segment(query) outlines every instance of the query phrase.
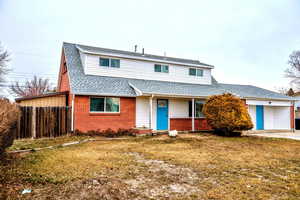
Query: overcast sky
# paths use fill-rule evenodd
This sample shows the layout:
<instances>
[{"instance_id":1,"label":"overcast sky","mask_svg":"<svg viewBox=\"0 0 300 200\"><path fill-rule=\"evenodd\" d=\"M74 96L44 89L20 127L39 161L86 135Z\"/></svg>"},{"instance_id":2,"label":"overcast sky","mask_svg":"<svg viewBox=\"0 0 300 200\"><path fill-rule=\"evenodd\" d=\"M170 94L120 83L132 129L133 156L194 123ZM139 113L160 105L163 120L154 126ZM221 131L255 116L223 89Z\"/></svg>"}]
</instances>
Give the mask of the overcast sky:
<instances>
[{"instance_id":1,"label":"overcast sky","mask_svg":"<svg viewBox=\"0 0 300 200\"><path fill-rule=\"evenodd\" d=\"M23 81L35 74L50 78L52 82L56 82L59 65L62 43L63 41L124 50L133 50L136 43L140 51L143 46L146 53L163 55L165 51L168 56L196 59L215 66L212 73L219 82L239 84L250 84L273 90L277 87L284 86L289 87L288 81L283 75L286 68L289 54L294 50L300 49L300 0L228 0L224 1L216 0L187 0L183 1L169 0L119 0L102 1L83 0L79 1L73 0L68 1L56 0L43 1L39 0L0 0L0 40L4 46L8 48L12 55L11 66L14 70L9 76L9 81L18 80Z\"/></svg>"}]
</instances>

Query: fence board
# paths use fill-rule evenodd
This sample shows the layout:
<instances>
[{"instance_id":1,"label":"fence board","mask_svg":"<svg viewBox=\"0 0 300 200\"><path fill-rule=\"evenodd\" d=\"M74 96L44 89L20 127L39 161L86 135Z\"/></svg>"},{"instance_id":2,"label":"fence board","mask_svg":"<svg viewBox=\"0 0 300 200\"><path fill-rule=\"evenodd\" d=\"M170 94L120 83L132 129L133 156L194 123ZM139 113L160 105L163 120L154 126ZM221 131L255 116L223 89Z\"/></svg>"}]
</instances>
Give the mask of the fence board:
<instances>
[{"instance_id":1,"label":"fence board","mask_svg":"<svg viewBox=\"0 0 300 200\"><path fill-rule=\"evenodd\" d=\"M34 136L33 134L34 132L33 127L35 130L35 138L50 137L55 137L62 136L68 134L71 130L71 112L69 107L20 107L21 115L19 119L17 128L16 139L26 138L30 138ZM34 110L35 108L35 116L34 114ZM35 124L34 122L35 119Z\"/></svg>"}]
</instances>

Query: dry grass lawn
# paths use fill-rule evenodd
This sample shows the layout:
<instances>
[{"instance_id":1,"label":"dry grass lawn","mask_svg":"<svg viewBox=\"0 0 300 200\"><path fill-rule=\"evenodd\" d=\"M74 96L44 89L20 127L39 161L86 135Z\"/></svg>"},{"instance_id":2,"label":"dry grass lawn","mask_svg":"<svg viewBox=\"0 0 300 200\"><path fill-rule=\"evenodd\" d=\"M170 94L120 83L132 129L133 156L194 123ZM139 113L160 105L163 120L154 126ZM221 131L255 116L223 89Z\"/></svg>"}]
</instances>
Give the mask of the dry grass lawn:
<instances>
[{"instance_id":1,"label":"dry grass lawn","mask_svg":"<svg viewBox=\"0 0 300 200\"><path fill-rule=\"evenodd\" d=\"M133 138L128 140L96 141L78 145L33 153L18 157L1 168L0 187L7 188L1 192L10 199L22 198L27 199L169 199L300 199L300 142L291 140L247 137L235 138L227 138L204 134L186 134L174 139L163 136L144 138ZM31 188L33 193L21 195L20 191L26 188Z\"/></svg>"},{"instance_id":2,"label":"dry grass lawn","mask_svg":"<svg viewBox=\"0 0 300 200\"><path fill-rule=\"evenodd\" d=\"M31 139L25 139L15 140L13 145L8 149L9 151L20 150L30 149L37 148L41 148L51 146L58 145L69 142L74 141L78 141L83 140L88 138L89 137L81 136L61 136L63 137L49 138Z\"/></svg>"}]
</instances>

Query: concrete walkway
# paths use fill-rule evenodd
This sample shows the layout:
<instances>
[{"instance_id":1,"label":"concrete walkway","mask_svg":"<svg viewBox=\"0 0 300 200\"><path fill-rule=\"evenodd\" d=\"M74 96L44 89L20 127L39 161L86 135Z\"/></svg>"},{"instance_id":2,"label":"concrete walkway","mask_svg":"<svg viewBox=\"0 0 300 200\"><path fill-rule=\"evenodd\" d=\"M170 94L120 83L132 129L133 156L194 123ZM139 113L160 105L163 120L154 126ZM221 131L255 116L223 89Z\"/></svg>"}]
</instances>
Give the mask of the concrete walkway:
<instances>
[{"instance_id":1,"label":"concrete walkway","mask_svg":"<svg viewBox=\"0 0 300 200\"><path fill-rule=\"evenodd\" d=\"M296 140L300 140L300 131L298 130L294 132L278 132L262 133L248 134L248 136L256 136L263 137L280 138L291 139Z\"/></svg>"}]
</instances>

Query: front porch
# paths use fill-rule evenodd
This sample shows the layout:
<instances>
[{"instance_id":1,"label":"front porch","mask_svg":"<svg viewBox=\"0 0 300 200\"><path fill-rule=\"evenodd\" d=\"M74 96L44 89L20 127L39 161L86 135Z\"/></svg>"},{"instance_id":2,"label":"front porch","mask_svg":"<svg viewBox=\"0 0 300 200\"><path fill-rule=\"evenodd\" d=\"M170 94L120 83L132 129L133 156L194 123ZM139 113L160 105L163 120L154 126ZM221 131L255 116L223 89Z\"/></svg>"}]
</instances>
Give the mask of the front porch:
<instances>
[{"instance_id":1,"label":"front porch","mask_svg":"<svg viewBox=\"0 0 300 200\"><path fill-rule=\"evenodd\" d=\"M154 131L164 131L168 130L187 131L210 130L206 120L202 112L202 108L204 104L205 100L204 98L181 98L158 96L152 96L148 97L136 97L136 127L142 127L151 129Z\"/></svg>"}]
</instances>

